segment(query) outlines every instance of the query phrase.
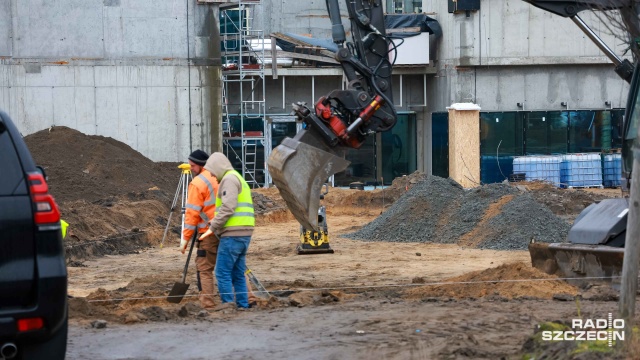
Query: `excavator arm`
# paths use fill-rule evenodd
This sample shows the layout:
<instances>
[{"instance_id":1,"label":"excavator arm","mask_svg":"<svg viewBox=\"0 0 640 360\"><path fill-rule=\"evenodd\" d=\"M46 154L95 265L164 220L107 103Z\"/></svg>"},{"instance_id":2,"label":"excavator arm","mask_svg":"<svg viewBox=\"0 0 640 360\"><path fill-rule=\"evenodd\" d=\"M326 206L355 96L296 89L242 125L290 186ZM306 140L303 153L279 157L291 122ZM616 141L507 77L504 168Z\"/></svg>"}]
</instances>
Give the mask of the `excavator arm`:
<instances>
[{"instance_id":1,"label":"excavator arm","mask_svg":"<svg viewBox=\"0 0 640 360\"><path fill-rule=\"evenodd\" d=\"M311 108L301 101L293 105L293 112L305 127L293 138L286 138L273 151L268 161L269 171L275 184L294 216L305 229L318 230L318 219L319 197L322 186L330 176L345 169L350 163L344 159L344 151L350 148L359 149L368 136L391 129L396 123L397 114L393 104L391 83L392 63L389 59L390 48L395 47L385 32L384 15L382 0L346 0L351 26L352 42L347 42L341 18L338 0L326 0L327 9L331 20L333 41L339 46L335 56L341 65L348 82L347 89L335 89L322 97Z\"/></svg>"},{"instance_id":2,"label":"excavator arm","mask_svg":"<svg viewBox=\"0 0 640 360\"><path fill-rule=\"evenodd\" d=\"M578 13L585 10L596 10L600 11L617 10L621 12L624 21L633 22L632 27L638 27L638 14L632 14L633 10L632 4L635 0L523 0L534 6L559 16L570 18L598 47L614 64L616 73L630 84L634 69L633 64L626 59L622 59L594 33L580 17Z\"/></svg>"}]
</instances>

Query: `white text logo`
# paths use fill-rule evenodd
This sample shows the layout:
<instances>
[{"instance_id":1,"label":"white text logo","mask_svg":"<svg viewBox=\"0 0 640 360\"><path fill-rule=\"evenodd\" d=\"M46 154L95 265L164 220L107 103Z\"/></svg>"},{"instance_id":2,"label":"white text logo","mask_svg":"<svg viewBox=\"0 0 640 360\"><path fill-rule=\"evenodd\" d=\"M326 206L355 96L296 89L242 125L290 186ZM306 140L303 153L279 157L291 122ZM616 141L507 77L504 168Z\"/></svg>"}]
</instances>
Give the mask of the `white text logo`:
<instances>
[{"instance_id":1,"label":"white text logo","mask_svg":"<svg viewBox=\"0 0 640 360\"><path fill-rule=\"evenodd\" d=\"M610 312L607 319L572 319L571 330L556 330L558 331L548 330L542 331L542 340L545 341L597 341L608 341L609 347L613 346L613 341L624 341L624 319L613 319Z\"/></svg>"}]
</instances>

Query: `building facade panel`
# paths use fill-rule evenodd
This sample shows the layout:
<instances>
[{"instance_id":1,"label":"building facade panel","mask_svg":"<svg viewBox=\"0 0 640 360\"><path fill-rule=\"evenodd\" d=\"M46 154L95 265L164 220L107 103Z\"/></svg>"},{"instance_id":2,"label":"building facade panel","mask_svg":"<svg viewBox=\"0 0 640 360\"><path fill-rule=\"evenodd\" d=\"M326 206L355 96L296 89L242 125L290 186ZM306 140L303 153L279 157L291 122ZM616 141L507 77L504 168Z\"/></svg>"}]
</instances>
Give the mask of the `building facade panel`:
<instances>
[{"instance_id":1,"label":"building facade panel","mask_svg":"<svg viewBox=\"0 0 640 360\"><path fill-rule=\"evenodd\" d=\"M12 45L13 41L12 34L11 1L2 1L0 4L0 56L12 56Z\"/></svg>"}]
</instances>

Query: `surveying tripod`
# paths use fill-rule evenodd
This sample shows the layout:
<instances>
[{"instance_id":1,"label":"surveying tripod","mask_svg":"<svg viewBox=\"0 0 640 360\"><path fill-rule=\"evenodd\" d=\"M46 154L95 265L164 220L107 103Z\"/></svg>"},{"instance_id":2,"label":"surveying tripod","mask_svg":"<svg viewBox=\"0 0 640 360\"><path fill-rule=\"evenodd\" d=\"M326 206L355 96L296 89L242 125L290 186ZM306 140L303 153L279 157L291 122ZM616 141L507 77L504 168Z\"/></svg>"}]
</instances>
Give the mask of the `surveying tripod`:
<instances>
[{"instance_id":1,"label":"surveying tripod","mask_svg":"<svg viewBox=\"0 0 640 360\"><path fill-rule=\"evenodd\" d=\"M169 227L171 222L171 218L176 207L179 197L181 197L181 216L182 214L181 229L180 236L182 236L184 230L185 222L185 216L188 192L188 185L192 179L192 175L190 169L190 165L186 163L181 164L177 167L181 169L181 173L178 185L173 201L168 219L167 224L165 228L160 248L163 248L163 244L165 240L167 233Z\"/></svg>"}]
</instances>

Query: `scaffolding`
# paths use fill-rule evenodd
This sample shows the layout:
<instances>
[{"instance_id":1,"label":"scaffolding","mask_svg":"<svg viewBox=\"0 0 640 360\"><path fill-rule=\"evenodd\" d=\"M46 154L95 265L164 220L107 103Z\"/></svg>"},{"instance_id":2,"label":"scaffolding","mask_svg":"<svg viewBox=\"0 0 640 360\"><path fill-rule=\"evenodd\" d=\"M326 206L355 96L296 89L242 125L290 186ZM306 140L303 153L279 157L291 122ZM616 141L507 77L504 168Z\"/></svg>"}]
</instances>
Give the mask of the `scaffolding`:
<instances>
[{"instance_id":1,"label":"scaffolding","mask_svg":"<svg viewBox=\"0 0 640 360\"><path fill-rule=\"evenodd\" d=\"M242 0L227 4L220 10L221 48L223 68L222 75L223 87L222 91L223 115L223 150L234 166L243 176L251 187L268 187L271 181L267 166L267 160L271 151L271 130L265 115L265 74L264 69L265 49L264 30L253 28L254 16L262 16L263 12L255 7L262 5L262 0Z\"/></svg>"}]
</instances>

